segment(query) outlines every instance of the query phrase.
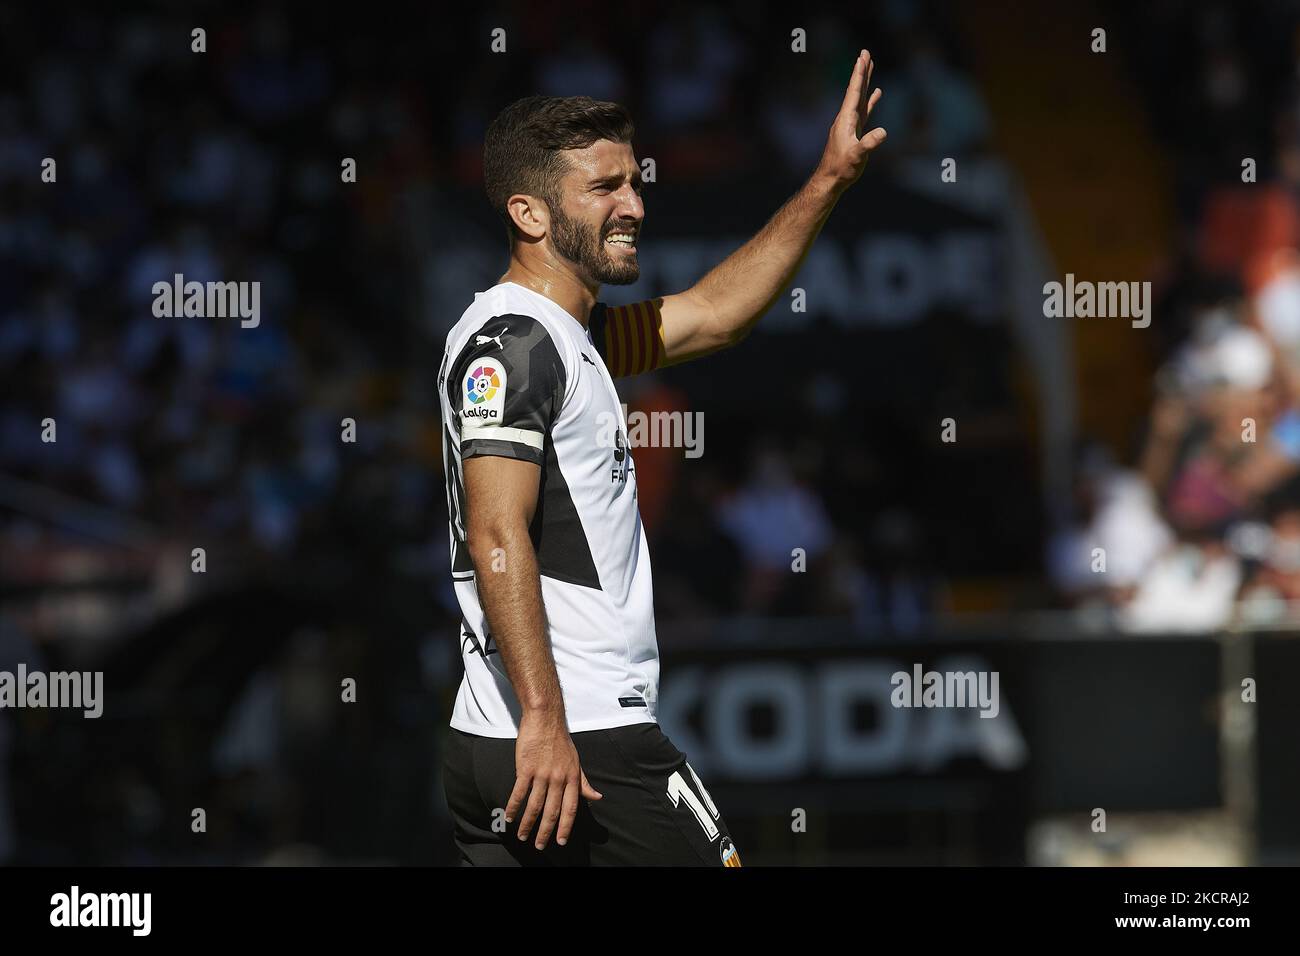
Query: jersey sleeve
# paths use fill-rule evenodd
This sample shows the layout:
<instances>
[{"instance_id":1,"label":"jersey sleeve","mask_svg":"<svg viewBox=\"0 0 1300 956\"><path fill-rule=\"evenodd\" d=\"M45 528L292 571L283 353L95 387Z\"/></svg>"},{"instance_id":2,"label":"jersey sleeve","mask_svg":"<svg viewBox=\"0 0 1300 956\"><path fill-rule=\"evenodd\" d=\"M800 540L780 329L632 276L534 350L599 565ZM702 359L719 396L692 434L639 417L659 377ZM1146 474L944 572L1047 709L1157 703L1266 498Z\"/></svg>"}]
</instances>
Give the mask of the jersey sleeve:
<instances>
[{"instance_id":1,"label":"jersey sleeve","mask_svg":"<svg viewBox=\"0 0 1300 956\"><path fill-rule=\"evenodd\" d=\"M509 315L492 318L470 337L451 368L446 384L450 406L456 413L462 459L485 455L514 458L543 464L545 440L562 406L566 379L565 365L550 335L540 321L527 316Z\"/></svg>"},{"instance_id":2,"label":"jersey sleeve","mask_svg":"<svg viewBox=\"0 0 1300 956\"><path fill-rule=\"evenodd\" d=\"M661 310L663 298L655 298L624 306L612 307L600 302L593 309L589 325L593 342L603 358L611 376L615 378L641 374L659 368L664 363L665 351Z\"/></svg>"}]
</instances>

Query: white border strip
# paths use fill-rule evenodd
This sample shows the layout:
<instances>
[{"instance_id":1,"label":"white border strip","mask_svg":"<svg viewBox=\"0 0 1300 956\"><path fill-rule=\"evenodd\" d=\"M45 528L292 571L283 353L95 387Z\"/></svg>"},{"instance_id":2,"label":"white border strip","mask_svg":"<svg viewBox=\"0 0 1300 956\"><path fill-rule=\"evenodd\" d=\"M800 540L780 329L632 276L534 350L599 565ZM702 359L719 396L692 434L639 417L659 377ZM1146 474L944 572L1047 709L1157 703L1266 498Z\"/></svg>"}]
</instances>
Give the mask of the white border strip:
<instances>
[{"instance_id":1,"label":"white border strip","mask_svg":"<svg viewBox=\"0 0 1300 956\"><path fill-rule=\"evenodd\" d=\"M542 433L523 429L493 425L474 425L462 426L462 440L471 440L475 439L511 441L527 445L538 450L543 448L544 437Z\"/></svg>"}]
</instances>

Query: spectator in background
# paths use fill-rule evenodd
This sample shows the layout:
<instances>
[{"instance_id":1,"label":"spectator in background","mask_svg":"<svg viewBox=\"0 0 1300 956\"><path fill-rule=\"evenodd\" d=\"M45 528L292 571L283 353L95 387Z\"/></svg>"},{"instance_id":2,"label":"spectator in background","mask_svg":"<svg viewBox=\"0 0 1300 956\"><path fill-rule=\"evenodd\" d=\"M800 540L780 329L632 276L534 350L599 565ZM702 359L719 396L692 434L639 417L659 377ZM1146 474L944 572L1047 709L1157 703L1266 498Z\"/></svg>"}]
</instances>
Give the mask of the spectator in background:
<instances>
[{"instance_id":1,"label":"spectator in background","mask_svg":"<svg viewBox=\"0 0 1300 956\"><path fill-rule=\"evenodd\" d=\"M1202 632L1215 630L1228 624L1233 616L1236 598L1243 576L1241 563L1218 537L1209 535L1204 537L1187 537L1161 556L1149 567L1129 600L1121 607L1118 622L1123 629L1134 632Z\"/></svg>"},{"instance_id":2,"label":"spectator in background","mask_svg":"<svg viewBox=\"0 0 1300 956\"><path fill-rule=\"evenodd\" d=\"M1286 412L1292 404L1286 391L1285 378L1278 373L1268 341L1250 329L1233 322L1231 312L1217 308L1202 315L1192 341L1179 354L1162 380L1170 385L1157 403L1150 440L1144 452L1142 468L1147 480L1162 494L1171 520L1180 528L1197 530L1232 519L1295 472L1300 462L1300 442Z\"/></svg>"},{"instance_id":3,"label":"spectator in background","mask_svg":"<svg viewBox=\"0 0 1300 956\"><path fill-rule=\"evenodd\" d=\"M1257 328L1275 348L1282 372L1289 378L1287 384L1291 394L1300 394L1300 320L1300 251L1285 246L1263 255L1261 264L1254 270L1259 274L1259 284L1253 300L1253 317Z\"/></svg>"},{"instance_id":4,"label":"spectator in background","mask_svg":"<svg viewBox=\"0 0 1300 956\"><path fill-rule=\"evenodd\" d=\"M1173 543L1173 533L1160 515L1157 497L1140 474L1117 467L1100 448L1090 448L1082 455L1076 483L1076 523L1053 539L1049 551L1049 566L1053 582L1077 606L1099 612L1104 619L1129 601L1151 566Z\"/></svg>"},{"instance_id":5,"label":"spectator in background","mask_svg":"<svg viewBox=\"0 0 1300 956\"><path fill-rule=\"evenodd\" d=\"M1178 539L1146 569L1120 616L1120 625L1134 631L1205 630L1223 627L1231 618L1244 573L1241 560L1224 541L1229 527L1248 516L1265 495L1296 471L1300 450L1285 424L1279 429L1279 412L1286 404L1277 391L1282 384L1267 339L1236 321L1240 306L1207 310L1198 317L1192 339L1175 357L1162 379L1167 385L1153 416L1153 427L1141 463L1146 478L1162 497L1164 511Z\"/></svg>"},{"instance_id":6,"label":"spectator in background","mask_svg":"<svg viewBox=\"0 0 1300 956\"><path fill-rule=\"evenodd\" d=\"M1259 561L1242 590L1242 620L1248 624L1276 624L1292 618L1300 608L1300 483L1292 481L1275 493L1265 505L1263 517L1267 523L1258 529L1263 532L1253 549Z\"/></svg>"},{"instance_id":7,"label":"spectator in background","mask_svg":"<svg viewBox=\"0 0 1300 956\"><path fill-rule=\"evenodd\" d=\"M1267 337L1241 323L1242 303L1227 303L1202 310L1196 317L1191 338L1160 373L1161 391L1153 411L1151 429L1141 460L1141 475L1112 480L1117 489L1127 489L1113 501L1128 502L1121 535L1107 547L1095 530L1089 544L1105 548L1107 592L1120 626L1131 631L1213 630L1229 623L1248 568L1231 532L1300 471L1300 415L1291 392L1283 354ZM1066 549L1076 588L1082 583L1086 555ZM1122 539L1143 527L1139 545Z\"/></svg>"},{"instance_id":8,"label":"spectator in background","mask_svg":"<svg viewBox=\"0 0 1300 956\"><path fill-rule=\"evenodd\" d=\"M743 555L746 582L742 604L743 612L755 614L775 613L783 601L794 600L795 567L812 572L830 547L833 538L832 527L821 500L816 491L797 482L786 454L771 437L761 441L752 461L750 476L743 486L731 497L720 504L717 511L719 524L735 538Z\"/></svg>"}]
</instances>

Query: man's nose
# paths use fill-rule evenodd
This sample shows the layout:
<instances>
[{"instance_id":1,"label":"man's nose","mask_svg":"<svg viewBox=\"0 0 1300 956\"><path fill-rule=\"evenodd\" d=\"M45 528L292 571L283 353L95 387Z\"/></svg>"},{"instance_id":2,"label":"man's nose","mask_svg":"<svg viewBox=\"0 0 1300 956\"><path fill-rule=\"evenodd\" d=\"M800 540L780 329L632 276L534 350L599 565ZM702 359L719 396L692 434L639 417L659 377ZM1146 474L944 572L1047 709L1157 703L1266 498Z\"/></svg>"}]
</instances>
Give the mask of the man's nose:
<instances>
[{"instance_id":1,"label":"man's nose","mask_svg":"<svg viewBox=\"0 0 1300 956\"><path fill-rule=\"evenodd\" d=\"M641 198L630 184L626 184L619 192L619 201L616 213L618 217L626 219L634 219L638 222L644 218L645 211Z\"/></svg>"}]
</instances>

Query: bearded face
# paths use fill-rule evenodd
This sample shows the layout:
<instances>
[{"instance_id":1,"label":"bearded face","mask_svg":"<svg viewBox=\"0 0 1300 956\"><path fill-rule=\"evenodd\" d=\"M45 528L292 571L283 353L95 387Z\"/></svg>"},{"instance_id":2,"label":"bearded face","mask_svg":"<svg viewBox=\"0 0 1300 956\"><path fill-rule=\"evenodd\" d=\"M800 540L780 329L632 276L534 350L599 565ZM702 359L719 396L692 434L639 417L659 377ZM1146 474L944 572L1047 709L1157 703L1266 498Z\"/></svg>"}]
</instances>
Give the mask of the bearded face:
<instances>
[{"instance_id":1,"label":"bearded face","mask_svg":"<svg viewBox=\"0 0 1300 956\"><path fill-rule=\"evenodd\" d=\"M599 225L591 221L566 215L558 202L552 214L551 237L555 250L595 282L607 285L630 285L639 279L636 242L640 223L634 220L621 219L617 217L602 220Z\"/></svg>"}]
</instances>

